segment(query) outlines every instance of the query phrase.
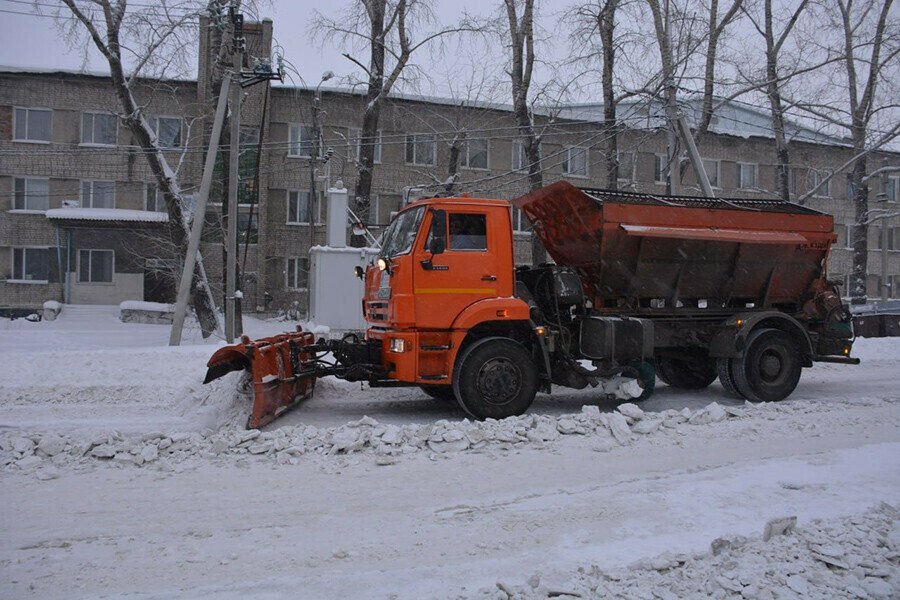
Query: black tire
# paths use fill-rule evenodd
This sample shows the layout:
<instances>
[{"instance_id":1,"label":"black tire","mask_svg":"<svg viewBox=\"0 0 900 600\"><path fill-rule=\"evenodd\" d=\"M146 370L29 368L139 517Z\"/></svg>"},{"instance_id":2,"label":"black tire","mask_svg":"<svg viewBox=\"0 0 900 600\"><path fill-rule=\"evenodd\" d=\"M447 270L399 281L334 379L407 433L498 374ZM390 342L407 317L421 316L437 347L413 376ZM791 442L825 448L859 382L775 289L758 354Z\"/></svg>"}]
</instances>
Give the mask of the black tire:
<instances>
[{"instance_id":1,"label":"black tire","mask_svg":"<svg viewBox=\"0 0 900 600\"><path fill-rule=\"evenodd\" d=\"M489 418L499 419L523 414L531 405L536 394L537 380L537 371L530 352L520 344L507 338L492 337L479 340L464 350L457 360L453 378L453 389L460 406L469 414L479 420Z\"/></svg>"},{"instance_id":2,"label":"black tire","mask_svg":"<svg viewBox=\"0 0 900 600\"><path fill-rule=\"evenodd\" d=\"M796 387L802 370L802 360L798 348L789 335L782 331L774 329L761 329L750 333L742 359L735 359L733 367L735 387L749 400L768 402L780 401L790 395Z\"/></svg>"},{"instance_id":3,"label":"black tire","mask_svg":"<svg viewBox=\"0 0 900 600\"><path fill-rule=\"evenodd\" d=\"M432 398L443 401L450 401L455 400L455 395L453 390L453 386L448 384L449 385L424 385L420 386L423 392Z\"/></svg>"},{"instance_id":4,"label":"black tire","mask_svg":"<svg viewBox=\"0 0 900 600\"><path fill-rule=\"evenodd\" d=\"M737 388L734 379L734 368L733 364L736 359L726 358L719 358L716 362L717 373L719 381L726 392L730 396L737 399L746 399Z\"/></svg>"},{"instance_id":5,"label":"black tire","mask_svg":"<svg viewBox=\"0 0 900 600\"><path fill-rule=\"evenodd\" d=\"M718 376L715 361L704 357L681 359L665 356L661 356L656 359L656 374L659 379L673 387L678 388L692 390L704 389L714 382Z\"/></svg>"}]
</instances>

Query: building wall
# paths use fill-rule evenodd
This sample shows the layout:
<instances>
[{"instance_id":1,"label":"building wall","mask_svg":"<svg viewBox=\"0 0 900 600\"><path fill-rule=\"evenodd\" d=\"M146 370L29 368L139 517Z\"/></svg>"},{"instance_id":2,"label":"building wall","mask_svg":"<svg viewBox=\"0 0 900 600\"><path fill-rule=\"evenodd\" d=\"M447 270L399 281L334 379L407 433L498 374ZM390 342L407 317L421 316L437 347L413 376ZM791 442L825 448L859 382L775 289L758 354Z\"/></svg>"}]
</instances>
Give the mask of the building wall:
<instances>
[{"instance_id":1,"label":"building wall","mask_svg":"<svg viewBox=\"0 0 900 600\"><path fill-rule=\"evenodd\" d=\"M67 256L65 228L39 211L13 211L15 178L49 178L49 208L60 208L64 201L84 202L81 183L86 180L115 180L115 208L144 210L152 176L129 131L119 123L115 146L98 147L81 145L83 112L116 111L115 96L106 78L69 74L0 72L0 306L37 307L47 299L63 300L65 287L57 256ZM528 173L512 169L517 130L510 111L493 108L462 108L451 101L392 98L384 105L380 119L381 157L373 172L377 211L364 216L376 236L408 196L440 194L449 175L450 145L464 131L470 140L488 139L488 168L459 168L451 193L468 192L473 196L512 199L528 191ZM303 289L287 289L287 261L308 258L309 246L325 243L325 226L288 223L288 193L311 190L311 160L290 155L290 125L312 125L314 90L258 85L245 89L241 127L259 129L263 143L258 162L258 203L241 205L240 213L254 212L259 224L255 243L240 248L237 261L242 267L243 311L272 310L307 305ZM166 152L171 165L177 165L180 186L189 195L197 192L212 119L209 72L201 70L201 82L174 82L169 86L136 90L151 115L182 116L183 147ZM604 187L603 133L597 124L557 120L538 119L543 134L542 163L545 184L564 178L582 187ZM719 162L716 193L723 197L772 197L775 184L773 140L708 134L699 141L703 158ZM361 121L364 96L322 87L320 116L323 146L335 151L327 167L319 165L318 191L341 182L353 194L356 181L356 146L349 140ZM664 194L666 186L654 176L656 156L666 152L666 132L631 130L620 135L619 151L633 156L633 172L620 174L620 189ZM829 274L846 279L852 261L847 226L855 219L844 173L833 179L830 192L810 198L805 204L834 215L839 238L830 255ZM796 200L809 189L810 169L838 168L851 157L846 147L796 143L792 147ZM892 281L900 276L900 217L885 219L891 238L891 250L881 251L879 220L869 226L870 296L876 297L884 260ZM160 258L178 261L180 257L132 244L133 261L116 261L117 299L141 299L143 285L137 283L145 261ZM13 247L50 248L50 282L43 284L10 282ZM14 142L14 107L52 108L52 135L50 143ZM436 160L433 166L407 163L406 135L413 133L435 134ZM221 300L222 251L219 242L203 244L204 263L217 300ZM586 176L563 172L568 147L588 146ZM262 23L250 39L251 53L262 55L271 43L271 23ZM751 188L738 188L739 163L757 165L757 185ZM516 235L516 256L523 263L530 261L530 236L523 232ZM699 195L693 172L688 168L679 182L679 194ZM114 296L80 291L71 294L92 302L104 302ZM875 155L872 164L900 164L900 154ZM209 206L208 222L220 222L221 204ZM874 207L881 182L872 181L871 202Z\"/></svg>"}]
</instances>

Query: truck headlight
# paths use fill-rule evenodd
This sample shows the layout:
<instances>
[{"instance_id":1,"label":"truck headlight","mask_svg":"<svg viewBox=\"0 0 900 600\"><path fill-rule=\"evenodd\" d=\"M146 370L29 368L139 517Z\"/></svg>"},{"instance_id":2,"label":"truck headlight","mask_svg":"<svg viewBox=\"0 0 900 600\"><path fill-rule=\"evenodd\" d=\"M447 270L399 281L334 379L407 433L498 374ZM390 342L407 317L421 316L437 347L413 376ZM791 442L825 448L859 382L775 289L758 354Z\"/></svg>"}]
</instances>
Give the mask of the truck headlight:
<instances>
[{"instance_id":1,"label":"truck headlight","mask_svg":"<svg viewBox=\"0 0 900 600\"><path fill-rule=\"evenodd\" d=\"M390 341L390 352L395 353L401 353L405 352L405 340L403 339L392 338Z\"/></svg>"}]
</instances>

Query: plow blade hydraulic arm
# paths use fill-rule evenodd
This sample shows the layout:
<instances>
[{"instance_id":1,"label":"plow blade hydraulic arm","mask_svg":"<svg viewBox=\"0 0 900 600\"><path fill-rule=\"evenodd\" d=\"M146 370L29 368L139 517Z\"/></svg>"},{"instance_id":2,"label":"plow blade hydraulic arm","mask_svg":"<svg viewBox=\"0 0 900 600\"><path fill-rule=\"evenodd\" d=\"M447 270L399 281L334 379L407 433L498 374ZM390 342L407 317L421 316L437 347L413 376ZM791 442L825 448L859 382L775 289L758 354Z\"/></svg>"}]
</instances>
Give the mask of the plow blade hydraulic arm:
<instances>
[{"instance_id":1,"label":"plow blade hydraulic arm","mask_svg":"<svg viewBox=\"0 0 900 600\"><path fill-rule=\"evenodd\" d=\"M252 341L246 336L242 336L241 343L218 349L207 363L208 370L204 383L208 383L232 371L246 369L252 375L253 405L247 424L247 429L255 429L266 425L303 400L311 396L314 390L316 378L315 356L306 349L315 342L313 333L301 331L298 326L298 331Z\"/></svg>"}]
</instances>

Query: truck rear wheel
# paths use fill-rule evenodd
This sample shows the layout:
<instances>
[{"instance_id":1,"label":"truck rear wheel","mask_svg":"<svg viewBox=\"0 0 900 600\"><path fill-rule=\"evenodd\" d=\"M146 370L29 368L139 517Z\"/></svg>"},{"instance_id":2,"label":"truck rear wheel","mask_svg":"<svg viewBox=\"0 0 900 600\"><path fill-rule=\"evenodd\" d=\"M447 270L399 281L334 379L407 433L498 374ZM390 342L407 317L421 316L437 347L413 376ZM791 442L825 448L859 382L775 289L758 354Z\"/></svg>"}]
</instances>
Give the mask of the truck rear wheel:
<instances>
[{"instance_id":1,"label":"truck rear wheel","mask_svg":"<svg viewBox=\"0 0 900 600\"><path fill-rule=\"evenodd\" d=\"M453 389L460 406L468 413L478 419L492 418L497 419L523 414L531 405L536 394L537 372L530 352L520 344L509 339L495 337L482 339L465 349L455 365L453 380Z\"/></svg>"},{"instance_id":2,"label":"truck rear wheel","mask_svg":"<svg viewBox=\"0 0 900 600\"><path fill-rule=\"evenodd\" d=\"M716 364L714 360L702 357L680 359L667 356L659 356L656 360L656 373L658 378L673 387L677 388L693 390L703 389L709 386L717 377Z\"/></svg>"},{"instance_id":3,"label":"truck rear wheel","mask_svg":"<svg viewBox=\"0 0 900 600\"><path fill-rule=\"evenodd\" d=\"M734 361L740 359L724 358L719 358L716 362L716 367L719 380L722 386L728 395L737 399L746 399L737 388L734 379Z\"/></svg>"},{"instance_id":4,"label":"truck rear wheel","mask_svg":"<svg viewBox=\"0 0 900 600\"><path fill-rule=\"evenodd\" d=\"M734 361L734 380L737 390L749 400L770 402L782 400L792 393L799 381L802 367L800 353L795 343L785 332L774 329L761 329L750 333L743 358Z\"/></svg>"}]
</instances>

